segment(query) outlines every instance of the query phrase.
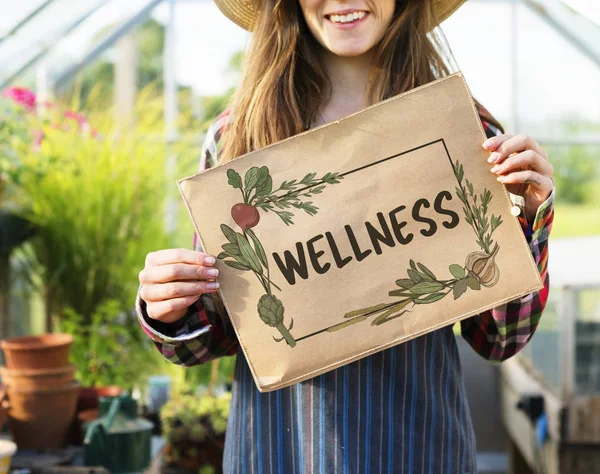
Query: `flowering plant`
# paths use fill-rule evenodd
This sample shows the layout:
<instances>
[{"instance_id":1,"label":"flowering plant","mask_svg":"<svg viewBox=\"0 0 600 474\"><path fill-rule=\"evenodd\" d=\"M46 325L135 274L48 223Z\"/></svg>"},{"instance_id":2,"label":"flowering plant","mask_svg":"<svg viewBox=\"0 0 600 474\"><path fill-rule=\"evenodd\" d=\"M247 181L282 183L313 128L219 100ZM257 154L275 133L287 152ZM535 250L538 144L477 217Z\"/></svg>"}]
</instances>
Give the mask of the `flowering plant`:
<instances>
[{"instance_id":1,"label":"flowering plant","mask_svg":"<svg viewBox=\"0 0 600 474\"><path fill-rule=\"evenodd\" d=\"M2 116L2 129L0 143L0 169L7 186L3 208L10 206L12 211L32 224L38 237L31 241L30 263L32 270L40 274L46 299L48 329L69 308L81 316L85 323L89 323L101 304L109 299L119 301L124 311L131 307L137 290L137 276L147 253L158 248L168 248L169 240L175 238L164 229L163 212L171 178L166 174L168 153L162 136L164 127L162 110L148 93L141 92L135 112L135 119L126 126L114 119L113 109L88 107L86 114L65 108L58 104L40 104L32 93L19 89L9 89L0 100L7 113ZM195 167L195 151L185 142L172 147L172 151L187 168L175 170L177 174L190 173ZM191 231L187 230L181 244L189 243Z\"/></svg>"},{"instance_id":2,"label":"flowering plant","mask_svg":"<svg viewBox=\"0 0 600 474\"><path fill-rule=\"evenodd\" d=\"M22 157L40 150L46 134L45 128L50 127L68 132L75 128L77 132L97 136L97 132L89 127L87 119L83 114L69 110L62 112L51 102L38 102L35 92L26 88L10 87L2 92L0 103L0 203L2 203L2 191L15 192L21 183L22 175L27 170L28 164ZM37 169L39 174L43 169ZM77 126L73 127L74 122Z\"/></svg>"}]
</instances>

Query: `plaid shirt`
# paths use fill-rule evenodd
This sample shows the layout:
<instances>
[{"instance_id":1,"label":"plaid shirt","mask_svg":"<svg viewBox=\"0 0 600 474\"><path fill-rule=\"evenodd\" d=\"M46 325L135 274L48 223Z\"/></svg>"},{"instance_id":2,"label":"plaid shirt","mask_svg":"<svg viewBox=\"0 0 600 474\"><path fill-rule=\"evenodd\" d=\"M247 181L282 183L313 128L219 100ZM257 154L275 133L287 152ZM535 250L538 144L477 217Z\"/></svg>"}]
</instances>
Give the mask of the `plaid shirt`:
<instances>
[{"instance_id":1,"label":"plaid shirt","mask_svg":"<svg viewBox=\"0 0 600 474\"><path fill-rule=\"evenodd\" d=\"M307 472L343 473L373 470L377 472L422 472L455 474L476 472L474 439L466 399L454 333L449 326L315 378L272 393L260 394L256 388L244 357L238 357L234 378L232 403L224 462L224 472L280 473ZM548 297L548 239L553 219L554 192L539 208L533 224L520 217L522 227L545 286L541 290L462 321L461 326L462 335L475 351L491 362L500 362L514 355L527 344L538 324ZM143 328L165 358L176 364L191 366L236 353L240 345L218 295L203 295L178 324L168 325L152 320L146 314L144 300L137 299L138 318ZM219 140L229 121L229 112L223 112L210 128L203 148L200 170L207 169L217 161ZM484 120L483 124L488 138L500 132ZM201 250L195 237L194 248Z\"/></svg>"}]
</instances>

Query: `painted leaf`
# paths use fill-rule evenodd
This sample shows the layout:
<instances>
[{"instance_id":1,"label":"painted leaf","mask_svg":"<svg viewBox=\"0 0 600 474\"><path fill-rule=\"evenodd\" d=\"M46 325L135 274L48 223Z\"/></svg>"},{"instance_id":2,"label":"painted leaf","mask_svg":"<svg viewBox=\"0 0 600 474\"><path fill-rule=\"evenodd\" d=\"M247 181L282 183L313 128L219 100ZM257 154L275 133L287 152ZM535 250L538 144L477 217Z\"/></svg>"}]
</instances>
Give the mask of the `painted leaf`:
<instances>
[{"instance_id":1,"label":"painted leaf","mask_svg":"<svg viewBox=\"0 0 600 474\"><path fill-rule=\"evenodd\" d=\"M252 270L250 268L238 262L234 261L225 261L225 264L232 268L239 270L246 271Z\"/></svg>"},{"instance_id":2,"label":"painted leaf","mask_svg":"<svg viewBox=\"0 0 600 474\"><path fill-rule=\"evenodd\" d=\"M466 279L462 279L460 280L455 283L453 290L454 299L456 300L461 296L467 291L467 283Z\"/></svg>"},{"instance_id":3,"label":"painted leaf","mask_svg":"<svg viewBox=\"0 0 600 474\"><path fill-rule=\"evenodd\" d=\"M435 274L424 265L420 263L417 263L418 266L421 271L422 272L427 275L433 280L437 280Z\"/></svg>"},{"instance_id":4,"label":"painted leaf","mask_svg":"<svg viewBox=\"0 0 600 474\"><path fill-rule=\"evenodd\" d=\"M444 289L444 285L438 282L428 282L424 281L417 284L410 288L410 293L421 295L435 293Z\"/></svg>"},{"instance_id":5,"label":"painted leaf","mask_svg":"<svg viewBox=\"0 0 600 474\"><path fill-rule=\"evenodd\" d=\"M400 287L405 289L409 289L410 287L414 286L415 282L414 282L410 279L400 279L395 281L396 285Z\"/></svg>"},{"instance_id":6,"label":"painted leaf","mask_svg":"<svg viewBox=\"0 0 600 474\"><path fill-rule=\"evenodd\" d=\"M414 261L411 259L409 263L410 263L410 266L412 270L417 271L417 269Z\"/></svg>"},{"instance_id":7,"label":"painted leaf","mask_svg":"<svg viewBox=\"0 0 600 474\"><path fill-rule=\"evenodd\" d=\"M452 275L457 279L463 279L466 275L465 269L461 266L456 264L453 264L449 266L449 270Z\"/></svg>"},{"instance_id":8,"label":"painted leaf","mask_svg":"<svg viewBox=\"0 0 600 474\"><path fill-rule=\"evenodd\" d=\"M428 304L433 303L439 300L440 300L446 296L446 293L434 293L423 298L417 299L416 298L413 302L416 304Z\"/></svg>"},{"instance_id":9,"label":"painted leaf","mask_svg":"<svg viewBox=\"0 0 600 474\"><path fill-rule=\"evenodd\" d=\"M408 275L413 282L415 283L419 283L423 281L423 280L419 272L416 271L411 269L408 269L407 271Z\"/></svg>"},{"instance_id":10,"label":"painted leaf","mask_svg":"<svg viewBox=\"0 0 600 474\"><path fill-rule=\"evenodd\" d=\"M237 243L242 255L247 262L250 266L252 270L258 273L262 273L262 266L254 250L244 235L237 233Z\"/></svg>"},{"instance_id":11,"label":"painted leaf","mask_svg":"<svg viewBox=\"0 0 600 474\"><path fill-rule=\"evenodd\" d=\"M267 176L263 183L258 186L257 185L257 190L256 197L269 195L272 191L272 180L271 176Z\"/></svg>"},{"instance_id":12,"label":"painted leaf","mask_svg":"<svg viewBox=\"0 0 600 474\"><path fill-rule=\"evenodd\" d=\"M224 235L230 243L235 244L237 244L237 236L235 231L226 225L225 224L221 224L221 229Z\"/></svg>"},{"instance_id":13,"label":"painted leaf","mask_svg":"<svg viewBox=\"0 0 600 474\"><path fill-rule=\"evenodd\" d=\"M222 245L223 250L228 253L234 255L239 255L241 254L239 248L237 244L227 243L229 244L226 244Z\"/></svg>"},{"instance_id":14,"label":"painted leaf","mask_svg":"<svg viewBox=\"0 0 600 474\"><path fill-rule=\"evenodd\" d=\"M269 175L269 171L267 167L263 166L258 170L257 177L257 181L255 185L256 188L260 188L266 181Z\"/></svg>"},{"instance_id":15,"label":"painted leaf","mask_svg":"<svg viewBox=\"0 0 600 474\"><path fill-rule=\"evenodd\" d=\"M262 245L260 241L252 230L248 229L247 233L251 238L254 244L255 249L258 256L262 264L266 267L267 269L268 265L266 254Z\"/></svg>"},{"instance_id":16,"label":"painted leaf","mask_svg":"<svg viewBox=\"0 0 600 474\"><path fill-rule=\"evenodd\" d=\"M477 291L481 289L481 287L480 283L478 279L470 275L469 275L466 280L467 286L473 290Z\"/></svg>"},{"instance_id":17,"label":"painted leaf","mask_svg":"<svg viewBox=\"0 0 600 474\"><path fill-rule=\"evenodd\" d=\"M246 173L245 177L245 181L246 191L248 191L252 189L256 186L258 178L259 171L259 167L251 167Z\"/></svg>"},{"instance_id":18,"label":"painted leaf","mask_svg":"<svg viewBox=\"0 0 600 474\"><path fill-rule=\"evenodd\" d=\"M226 252L221 252L217 257L217 259L223 260L228 257L230 256L230 254Z\"/></svg>"},{"instance_id":19,"label":"painted leaf","mask_svg":"<svg viewBox=\"0 0 600 474\"><path fill-rule=\"evenodd\" d=\"M400 290L394 290L389 292L388 294L389 296L398 297L413 297L415 296L410 294L412 293L407 292L407 290L402 289Z\"/></svg>"},{"instance_id":20,"label":"painted leaf","mask_svg":"<svg viewBox=\"0 0 600 474\"><path fill-rule=\"evenodd\" d=\"M242 180L240 175L233 169L229 169L227 172L228 179L229 177L228 183L235 188L240 189L242 189Z\"/></svg>"}]
</instances>

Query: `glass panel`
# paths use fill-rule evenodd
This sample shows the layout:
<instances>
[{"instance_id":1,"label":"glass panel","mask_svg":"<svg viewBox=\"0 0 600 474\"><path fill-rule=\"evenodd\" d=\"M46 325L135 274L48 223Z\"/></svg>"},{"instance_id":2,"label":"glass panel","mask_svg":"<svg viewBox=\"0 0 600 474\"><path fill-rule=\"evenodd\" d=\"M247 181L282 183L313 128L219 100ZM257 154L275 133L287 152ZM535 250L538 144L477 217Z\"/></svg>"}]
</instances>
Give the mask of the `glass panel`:
<instances>
[{"instance_id":1,"label":"glass panel","mask_svg":"<svg viewBox=\"0 0 600 474\"><path fill-rule=\"evenodd\" d=\"M449 43L474 95L512 132L526 132L540 140L600 140L600 87L600 69L595 62L532 9L521 4L514 5L502 2L468 2L443 25ZM597 50L600 58L600 29L583 17L569 13L569 9L563 6L558 11L559 19L570 25L568 30L578 29L582 36L578 39L587 48ZM544 3L559 3L554 0L544 0ZM589 28L583 28L580 23L585 23ZM493 22L481 20L493 18Z\"/></svg>"},{"instance_id":2,"label":"glass panel","mask_svg":"<svg viewBox=\"0 0 600 474\"><path fill-rule=\"evenodd\" d=\"M13 35L7 38L0 46L0 63L4 66L0 75L0 80L5 80L31 61L38 55L42 54L56 42L75 22L89 11L96 5L100 4L100 0L55 0L38 15L34 17ZM16 21L21 20L27 14L21 14ZM14 10L19 12L18 8Z\"/></svg>"},{"instance_id":3,"label":"glass panel","mask_svg":"<svg viewBox=\"0 0 600 474\"><path fill-rule=\"evenodd\" d=\"M50 75L76 62L81 61L89 48L115 29L118 25L131 17L150 2L150 0L129 0L125 2L117 0L54 0L48 7L28 22L12 36L8 37L0 46L0 63L4 65L0 75L0 84L25 67L30 66L19 75L20 82L32 83L34 79L33 73L28 70L36 59L42 59ZM13 18L13 24L26 16L24 12L20 16Z\"/></svg>"},{"instance_id":4,"label":"glass panel","mask_svg":"<svg viewBox=\"0 0 600 474\"><path fill-rule=\"evenodd\" d=\"M556 288L551 289L546 308L536 332L526 347L522 350L520 354L526 361L528 366L542 377L544 383L558 395L560 394L560 374L559 367L560 345L559 336L561 333L561 324L559 314L563 296L563 290Z\"/></svg>"},{"instance_id":5,"label":"glass panel","mask_svg":"<svg viewBox=\"0 0 600 474\"><path fill-rule=\"evenodd\" d=\"M575 384L577 395L600 395L600 288L580 291L577 296L576 325Z\"/></svg>"}]
</instances>

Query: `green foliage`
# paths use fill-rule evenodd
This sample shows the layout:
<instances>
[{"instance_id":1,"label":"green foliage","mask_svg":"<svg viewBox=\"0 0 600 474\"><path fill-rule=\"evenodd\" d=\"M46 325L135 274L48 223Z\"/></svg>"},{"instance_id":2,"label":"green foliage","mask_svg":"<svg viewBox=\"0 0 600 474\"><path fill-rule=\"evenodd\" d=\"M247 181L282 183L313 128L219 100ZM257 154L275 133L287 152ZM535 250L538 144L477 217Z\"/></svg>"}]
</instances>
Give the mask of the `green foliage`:
<instances>
[{"instance_id":1,"label":"green foliage","mask_svg":"<svg viewBox=\"0 0 600 474\"><path fill-rule=\"evenodd\" d=\"M593 205L568 205L560 204L556 206L555 214L556 213L551 236L553 238L565 238L592 235L600 235L600 200Z\"/></svg>"},{"instance_id":2,"label":"green foliage","mask_svg":"<svg viewBox=\"0 0 600 474\"><path fill-rule=\"evenodd\" d=\"M599 183L600 177L598 160L599 148L580 145L567 147L549 147L548 150L554 170L554 179L557 190L557 201L566 204L588 204L593 202L595 197L595 189Z\"/></svg>"},{"instance_id":3,"label":"green foliage","mask_svg":"<svg viewBox=\"0 0 600 474\"><path fill-rule=\"evenodd\" d=\"M220 465L210 465L221 462L223 441L228 419L231 400L231 393L226 393L217 397L209 395L205 396L185 395L173 399L163 406L160 414L163 430L163 435L167 444L165 459L167 465L176 466L180 465L188 467L195 466L203 472L210 467L220 472Z\"/></svg>"},{"instance_id":4,"label":"green foliage","mask_svg":"<svg viewBox=\"0 0 600 474\"><path fill-rule=\"evenodd\" d=\"M137 107L135 125L126 128L114 120L113 111L90 112L85 123L63 118L62 109L59 105L42 119L34 116L24 118L32 131L38 128L44 137L40 145L35 148L27 137L11 140L10 149L13 154L11 175L12 205L17 213L37 226L38 236L33 242L35 263L43 275L52 314L59 317L65 308L71 308L88 323L101 304L109 300L119 301L123 308L131 308L138 288L137 280L147 252L168 247L170 238L164 229L163 210L167 193L175 194L174 177L166 175L167 146L162 139L163 125L162 114L150 98L142 94ZM182 143L172 152L179 156L183 168L190 171L189 161L195 161L189 143ZM180 168L175 174L179 176L184 173Z\"/></svg>"},{"instance_id":5,"label":"green foliage","mask_svg":"<svg viewBox=\"0 0 600 474\"><path fill-rule=\"evenodd\" d=\"M122 306L118 301L108 300L99 305L93 314L89 323L84 323L82 316L68 308L64 311L60 324L60 330L75 336L71 349L71 362L77 366L77 379L85 386L96 386L117 385L126 389L131 389L138 385L142 385L150 374L148 370L149 362L158 355L153 343L140 330L134 313L123 311Z\"/></svg>"}]
</instances>

